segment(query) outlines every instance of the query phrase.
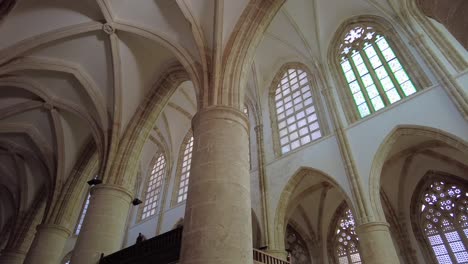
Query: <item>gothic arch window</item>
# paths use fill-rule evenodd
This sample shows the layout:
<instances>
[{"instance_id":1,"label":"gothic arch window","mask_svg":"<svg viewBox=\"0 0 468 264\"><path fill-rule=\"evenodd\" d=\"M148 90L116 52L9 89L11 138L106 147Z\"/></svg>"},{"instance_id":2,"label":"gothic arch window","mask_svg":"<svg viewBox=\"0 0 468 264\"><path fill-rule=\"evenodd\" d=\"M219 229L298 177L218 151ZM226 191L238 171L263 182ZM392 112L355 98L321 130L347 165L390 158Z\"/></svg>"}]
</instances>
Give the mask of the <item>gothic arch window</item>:
<instances>
[{"instance_id":1,"label":"gothic arch window","mask_svg":"<svg viewBox=\"0 0 468 264\"><path fill-rule=\"evenodd\" d=\"M270 94L270 104L272 116L273 128L275 134L275 152L278 154L285 154L299 147L321 138L324 134L323 128L324 124L321 118L321 107L319 97L313 86L311 77L307 70L301 65L297 63L291 63L283 66L273 81L272 88Z\"/></svg>"},{"instance_id":2,"label":"gothic arch window","mask_svg":"<svg viewBox=\"0 0 468 264\"><path fill-rule=\"evenodd\" d=\"M193 136L190 131L186 136L179 152L179 162L177 171L178 179L176 186L177 186L174 193L173 201L173 205L175 205L184 202L187 198L188 187L190 174L191 162L192 158L193 142L194 141Z\"/></svg>"},{"instance_id":3,"label":"gothic arch window","mask_svg":"<svg viewBox=\"0 0 468 264\"><path fill-rule=\"evenodd\" d=\"M298 232L289 224L286 229L286 241L287 248L290 253L292 258L291 263L298 264L307 264L312 263L311 258L308 251L306 242L302 237L299 232Z\"/></svg>"},{"instance_id":4,"label":"gothic arch window","mask_svg":"<svg viewBox=\"0 0 468 264\"><path fill-rule=\"evenodd\" d=\"M334 259L334 263L339 264L358 264L362 263L361 257L359 251L359 239L355 231L355 221L352 212L344 201L338 208L335 214L329 234L329 253Z\"/></svg>"},{"instance_id":5,"label":"gothic arch window","mask_svg":"<svg viewBox=\"0 0 468 264\"><path fill-rule=\"evenodd\" d=\"M158 154L153 160L150 167L150 173L147 181L145 194L144 197L143 207L141 209L141 214L140 219L143 220L155 214L161 200L161 194L162 186L166 173L166 160L164 154Z\"/></svg>"},{"instance_id":6,"label":"gothic arch window","mask_svg":"<svg viewBox=\"0 0 468 264\"><path fill-rule=\"evenodd\" d=\"M74 234L77 235L79 235L80 232L89 206L90 201L90 197L91 197L90 193L88 192L87 196L82 208L79 219L78 223L76 226Z\"/></svg>"},{"instance_id":7,"label":"gothic arch window","mask_svg":"<svg viewBox=\"0 0 468 264\"><path fill-rule=\"evenodd\" d=\"M413 199L413 210L416 220L413 224L415 229L420 235L415 237L424 238L420 241L426 250L431 252L430 257L437 263L443 264L450 263L468 263L468 189L466 183L461 182L450 176L431 172L420 186L418 191L417 200Z\"/></svg>"},{"instance_id":8,"label":"gothic arch window","mask_svg":"<svg viewBox=\"0 0 468 264\"><path fill-rule=\"evenodd\" d=\"M334 42L332 55L334 64L338 67L338 78L346 89L340 89L341 98L344 98L344 104L348 120L355 121L370 115L415 93L427 84L427 80L409 52L402 43L392 28L374 22L378 18L355 18L356 22L349 23L340 29L341 33L336 35Z\"/></svg>"}]
</instances>

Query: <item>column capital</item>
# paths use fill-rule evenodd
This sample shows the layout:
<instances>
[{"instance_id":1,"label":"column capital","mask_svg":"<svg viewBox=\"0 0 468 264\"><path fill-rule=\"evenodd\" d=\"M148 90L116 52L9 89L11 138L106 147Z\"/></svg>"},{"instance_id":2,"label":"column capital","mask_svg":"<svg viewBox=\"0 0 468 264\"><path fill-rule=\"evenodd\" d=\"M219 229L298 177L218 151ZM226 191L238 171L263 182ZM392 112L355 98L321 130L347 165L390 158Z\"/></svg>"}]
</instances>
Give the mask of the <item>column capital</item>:
<instances>
[{"instance_id":1,"label":"column capital","mask_svg":"<svg viewBox=\"0 0 468 264\"><path fill-rule=\"evenodd\" d=\"M98 184L100 185L93 186L91 189L91 195L96 194L103 192L109 191L113 192L121 198L125 200L131 201L133 196L132 192L121 186L113 184Z\"/></svg>"},{"instance_id":2,"label":"column capital","mask_svg":"<svg viewBox=\"0 0 468 264\"><path fill-rule=\"evenodd\" d=\"M246 131L248 134L248 120L244 113L240 110L236 108L228 106L209 106L198 111L195 115L192 120L192 128L194 133L198 125L206 121L216 119L223 119L232 121L237 123L241 125Z\"/></svg>"},{"instance_id":3,"label":"column capital","mask_svg":"<svg viewBox=\"0 0 468 264\"><path fill-rule=\"evenodd\" d=\"M389 230L389 226L391 226L386 222L376 221L374 222L368 222L360 224L356 226L356 231L358 232L377 231L381 230L382 231Z\"/></svg>"},{"instance_id":4,"label":"column capital","mask_svg":"<svg viewBox=\"0 0 468 264\"><path fill-rule=\"evenodd\" d=\"M36 227L36 230L39 232L43 230L51 231L56 233L65 237L67 237L71 235L71 230L68 228L64 227L60 225L54 224L41 224Z\"/></svg>"}]
</instances>

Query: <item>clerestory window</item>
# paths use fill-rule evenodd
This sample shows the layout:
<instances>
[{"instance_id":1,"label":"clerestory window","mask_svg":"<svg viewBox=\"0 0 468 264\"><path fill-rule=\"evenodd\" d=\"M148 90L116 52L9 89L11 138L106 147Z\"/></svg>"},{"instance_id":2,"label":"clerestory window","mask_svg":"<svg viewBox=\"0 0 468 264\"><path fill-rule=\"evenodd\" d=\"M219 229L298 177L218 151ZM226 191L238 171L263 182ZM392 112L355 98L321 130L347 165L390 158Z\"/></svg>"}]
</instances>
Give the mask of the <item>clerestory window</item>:
<instances>
[{"instance_id":1,"label":"clerestory window","mask_svg":"<svg viewBox=\"0 0 468 264\"><path fill-rule=\"evenodd\" d=\"M180 203L186 200L187 198L188 187L189 181L191 164L193 145L193 136L191 135L185 139L183 145L183 153L182 160L179 165L180 175L178 190L177 192L176 203Z\"/></svg>"},{"instance_id":2,"label":"clerestory window","mask_svg":"<svg viewBox=\"0 0 468 264\"><path fill-rule=\"evenodd\" d=\"M299 68L289 68L284 71L276 87L274 94L274 100L277 128L278 129L279 143L281 154L289 152L322 137L322 133L317 110L310 81L307 72Z\"/></svg>"},{"instance_id":3,"label":"clerestory window","mask_svg":"<svg viewBox=\"0 0 468 264\"><path fill-rule=\"evenodd\" d=\"M90 196L89 192L88 194L82 209L78 223L75 229L75 235L79 235L80 232L83 224L84 220L85 217L89 206L91 194Z\"/></svg>"},{"instance_id":4,"label":"clerestory window","mask_svg":"<svg viewBox=\"0 0 468 264\"><path fill-rule=\"evenodd\" d=\"M347 83L349 91L354 102L355 107L361 118L365 117L387 106L399 101L403 98L416 93L417 89L404 67L384 35L377 31L372 26L360 25L352 27L342 40L339 53L341 69Z\"/></svg>"},{"instance_id":5,"label":"clerestory window","mask_svg":"<svg viewBox=\"0 0 468 264\"><path fill-rule=\"evenodd\" d=\"M150 174L147 185L147 190L146 188L144 203L141 216L142 220L151 216L155 214L158 206L161 199L161 191L163 182L166 172L166 160L163 154L159 154L152 164Z\"/></svg>"}]
</instances>

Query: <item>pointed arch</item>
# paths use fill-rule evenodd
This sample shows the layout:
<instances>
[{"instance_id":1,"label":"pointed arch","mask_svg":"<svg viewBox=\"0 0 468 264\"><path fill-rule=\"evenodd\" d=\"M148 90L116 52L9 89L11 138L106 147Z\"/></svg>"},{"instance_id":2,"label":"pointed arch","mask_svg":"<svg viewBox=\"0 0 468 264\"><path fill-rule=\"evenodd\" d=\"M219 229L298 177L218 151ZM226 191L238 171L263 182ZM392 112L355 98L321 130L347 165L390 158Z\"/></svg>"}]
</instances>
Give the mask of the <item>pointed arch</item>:
<instances>
[{"instance_id":1,"label":"pointed arch","mask_svg":"<svg viewBox=\"0 0 468 264\"><path fill-rule=\"evenodd\" d=\"M411 222L414 233L420 247L427 262L442 263L462 263L468 261L468 216L466 206L468 202L468 181L451 174L437 171L428 171L424 177L419 181L411 200Z\"/></svg>"},{"instance_id":2,"label":"pointed arch","mask_svg":"<svg viewBox=\"0 0 468 264\"><path fill-rule=\"evenodd\" d=\"M411 125L401 125L394 128L379 146L372 162L369 178L369 189L371 205L376 213L379 220L384 220L385 218L380 196L381 180L380 178L383 166L394 144L401 138L405 136L409 136L424 137L438 141L460 151L465 154L468 154L468 142L456 136L442 130L423 126Z\"/></svg>"},{"instance_id":3,"label":"pointed arch","mask_svg":"<svg viewBox=\"0 0 468 264\"><path fill-rule=\"evenodd\" d=\"M283 64L273 79L269 91L269 105L275 155L279 156L318 139L328 134L328 126L325 117L324 108L321 100L318 83L306 65L299 62L290 62Z\"/></svg>"},{"instance_id":4,"label":"pointed arch","mask_svg":"<svg viewBox=\"0 0 468 264\"><path fill-rule=\"evenodd\" d=\"M294 191L299 185L300 182L306 177L313 177L323 179L323 181L335 188L341 193L345 201L351 206L349 207L353 209L351 200L346 193L338 183L332 177L325 173L319 170L313 168L307 167L300 167L289 180L283 189L277 206L274 218L274 231L272 244L275 249L285 249L284 241L284 237L286 229L287 223L288 208L292 202Z\"/></svg>"},{"instance_id":5,"label":"pointed arch","mask_svg":"<svg viewBox=\"0 0 468 264\"><path fill-rule=\"evenodd\" d=\"M178 156L178 160L176 172L176 177L174 183L171 205L174 206L181 203L186 201L189 181L192 156L193 146L193 134L191 130L189 130L184 139L182 144L181 144Z\"/></svg>"},{"instance_id":6,"label":"pointed arch","mask_svg":"<svg viewBox=\"0 0 468 264\"><path fill-rule=\"evenodd\" d=\"M361 259L361 255L359 251L359 240L355 230L356 224L353 214L346 201L343 201L337 208L330 224L327 239L327 249L329 257L334 264L343 263L358 264L362 263Z\"/></svg>"},{"instance_id":7,"label":"pointed arch","mask_svg":"<svg viewBox=\"0 0 468 264\"><path fill-rule=\"evenodd\" d=\"M352 123L396 102L429 86L430 82L397 32L389 22L382 17L370 15L351 17L341 24L337 30L328 48L328 59L332 74L335 78L347 121Z\"/></svg>"},{"instance_id":8,"label":"pointed arch","mask_svg":"<svg viewBox=\"0 0 468 264\"><path fill-rule=\"evenodd\" d=\"M158 152L153 158L148 169L148 171L145 182L143 197L142 195L143 205L139 209L138 216L138 220L141 221L156 214L158 212L158 208L163 205L161 204L163 192L164 182L167 176L167 161L166 156L164 152Z\"/></svg>"}]
</instances>

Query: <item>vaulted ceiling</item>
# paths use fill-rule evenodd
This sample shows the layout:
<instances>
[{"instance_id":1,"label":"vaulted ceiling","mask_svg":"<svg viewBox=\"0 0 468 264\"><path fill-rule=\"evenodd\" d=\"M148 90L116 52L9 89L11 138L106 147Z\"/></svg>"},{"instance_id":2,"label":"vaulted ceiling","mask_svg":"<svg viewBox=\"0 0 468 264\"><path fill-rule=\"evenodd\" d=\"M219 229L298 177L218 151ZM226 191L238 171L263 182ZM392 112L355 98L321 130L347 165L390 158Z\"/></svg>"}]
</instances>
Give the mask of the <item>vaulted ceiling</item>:
<instances>
[{"instance_id":1,"label":"vaulted ceiling","mask_svg":"<svg viewBox=\"0 0 468 264\"><path fill-rule=\"evenodd\" d=\"M7 16L0 20L0 188L3 188L0 209L5 219L16 211L28 208L36 194L44 188L49 190L62 184L67 178L85 147L94 144L102 160L106 158L113 138L119 139L146 95L167 65L177 62L183 65L193 78L200 79L213 51L224 49L237 23L249 0L224 1L206 0L85 0L78 1L60 0L20 0ZM286 61L300 61L310 65L315 61L324 61L330 40L339 24L345 19L360 14L377 14L391 19L394 13L391 3L397 0L287 0L268 28L255 54L249 85L250 95L259 97L268 86L276 70ZM196 92L199 81L183 83L159 119L152 134L154 140L167 144L173 155L189 127L189 119L196 111ZM5 221L0 218L0 229Z\"/></svg>"}]
</instances>

